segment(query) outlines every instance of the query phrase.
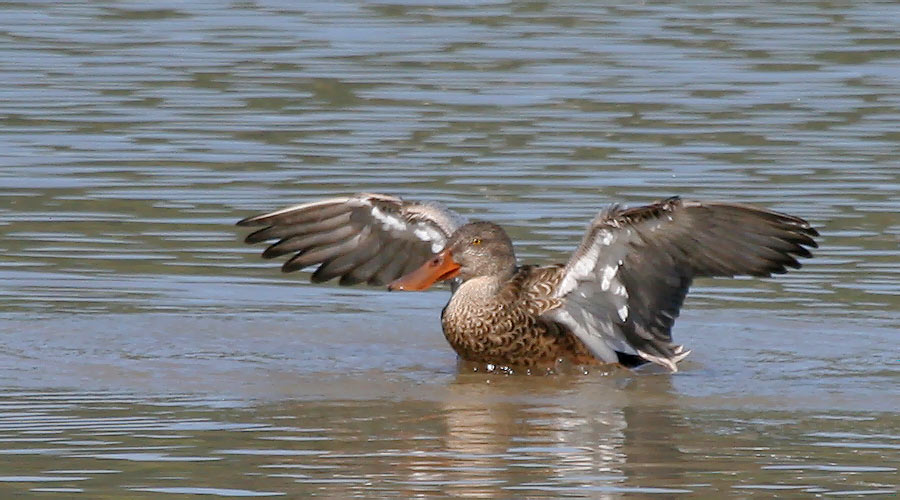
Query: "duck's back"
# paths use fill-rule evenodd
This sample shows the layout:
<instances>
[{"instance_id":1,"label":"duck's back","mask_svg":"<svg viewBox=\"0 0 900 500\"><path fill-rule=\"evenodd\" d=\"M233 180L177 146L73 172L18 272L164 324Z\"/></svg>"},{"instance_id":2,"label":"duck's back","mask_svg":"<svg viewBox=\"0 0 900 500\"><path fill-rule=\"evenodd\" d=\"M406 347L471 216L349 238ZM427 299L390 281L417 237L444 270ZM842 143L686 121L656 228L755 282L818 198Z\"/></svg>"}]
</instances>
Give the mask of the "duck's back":
<instances>
[{"instance_id":1,"label":"duck's back","mask_svg":"<svg viewBox=\"0 0 900 500\"><path fill-rule=\"evenodd\" d=\"M541 318L541 314L559 306L559 301L552 296L562 277L563 266L523 266L518 268L510 279L504 281L494 277L473 278L460 285L442 313L442 325L445 336L458 355L465 360L509 366L553 366L561 358L577 364L591 364L597 361L576 337L556 323Z\"/></svg>"}]
</instances>

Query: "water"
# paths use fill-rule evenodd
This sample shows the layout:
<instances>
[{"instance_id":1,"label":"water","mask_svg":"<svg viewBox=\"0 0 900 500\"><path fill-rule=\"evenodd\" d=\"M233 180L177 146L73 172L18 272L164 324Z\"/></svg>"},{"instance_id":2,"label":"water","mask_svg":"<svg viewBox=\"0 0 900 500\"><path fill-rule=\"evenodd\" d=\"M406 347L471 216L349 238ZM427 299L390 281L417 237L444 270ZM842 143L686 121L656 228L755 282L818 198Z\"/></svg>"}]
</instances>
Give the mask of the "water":
<instances>
[{"instance_id":1,"label":"water","mask_svg":"<svg viewBox=\"0 0 900 500\"><path fill-rule=\"evenodd\" d=\"M264 404L176 395L155 397L102 393L40 391L2 394L0 431L18 438L5 440L1 454L7 461L0 483L10 493L63 488L85 493L91 498L159 498L160 493L208 494L222 496L326 496L335 498L445 496L531 498L648 496L691 494L711 498L724 496L769 497L773 494L819 494L861 492L877 496L892 491L897 462L884 460L900 447L894 417L845 412L804 413L762 410L700 410L667 393L665 380L641 379L620 385L608 379L550 379L537 386L519 378L495 379L489 385L481 378L462 374L430 395L336 400L286 400Z\"/></svg>"},{"instance_id":2,"label":"water","mask_svg":"<svg viewBox=\"0 0 900 500\"><path fill-rule=\"evenodd\" d=\"M900 332L900 83L900 8L894 3L653 3L611 7L582 2L343 2L156 2L150 7L111 2L0 4L0 465L0 495L102 498L317 496L544 498L852 496L885 497L896 494L900 451ZM588 219L609 202L636 204L670 196L744 201L806 217L822 232L821 248L802 270L771 280L703 280L696 284L673 334L694 351L677 376L598 372L583 376L512 377L461 370L439 331L438 314L447 292L401 294L309 284L303 274L283 275L241 242L234 221L255 212L360 190L442 201L466 215L496 220L510 231L523 262L559 262L574 248Z\"/></svg>"}]
</instances>

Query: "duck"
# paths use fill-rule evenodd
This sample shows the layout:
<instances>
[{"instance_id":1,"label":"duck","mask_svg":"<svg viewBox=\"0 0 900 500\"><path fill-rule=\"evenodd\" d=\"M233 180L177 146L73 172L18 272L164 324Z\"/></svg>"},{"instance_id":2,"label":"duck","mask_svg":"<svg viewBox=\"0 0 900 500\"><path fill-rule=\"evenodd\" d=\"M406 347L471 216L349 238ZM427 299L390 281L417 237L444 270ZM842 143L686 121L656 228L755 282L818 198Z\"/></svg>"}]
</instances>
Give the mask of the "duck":
<instances>
[{"instance_id":1,"label":"duck","mask_svg":"<svg viewBox=\"0 0 900 500\"><path fill-rule=\"evenodd\" d=\"M314 284L337 279L340 285L386 286L391 291L424 291L441 282L450 283L450 297L440 316L444 337L461 360L510 369L550 369L562 363L584 366L609 364L634 369L649 364L673 373L690 351L673 341L672 330L693 280L702 277L768 277L802 267L798 258L811 258L819 233L805 219L751 205L721 201L692 201L677 196L630 208L614 204L598 212L567 262L548 265L518 264L512 241L504 229L495 223L467 218L437 202L413 201L386 194L360 193L296 205L242 219L237 226L258 228L244 238L247 244L268 243L261 256L266 259L288 256L280 269L285 273L316 267L310 278Z\"/></svg>"}]
</instances>

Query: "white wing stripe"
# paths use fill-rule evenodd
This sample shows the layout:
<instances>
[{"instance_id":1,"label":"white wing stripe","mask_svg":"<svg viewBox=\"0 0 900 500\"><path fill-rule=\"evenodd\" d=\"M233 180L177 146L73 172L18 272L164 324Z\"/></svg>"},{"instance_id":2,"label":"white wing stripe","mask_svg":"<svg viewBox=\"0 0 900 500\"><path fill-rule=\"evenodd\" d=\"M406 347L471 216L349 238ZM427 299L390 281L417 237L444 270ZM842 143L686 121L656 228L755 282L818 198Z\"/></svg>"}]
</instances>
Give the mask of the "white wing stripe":
<instances>
[{"instance_id":1,"label":"white wing stripe","mask_svg":"<svg viewBox=\"0 0 900 500\"><path fill-rule=\"evenodd\" d=\"M614 240L614 236L612 232L608 230L601 230L598 235L600 238L600 243L605 246L609 246Z\"/></svg>"},{"instance_id":2,"label":"white wing stripe","mask_svg":"<svg viewBox=\"0 0 900 500\"><path fill-rule=\"evenodd\" d=\"M413 230L414 235L424 241L428 241L432 242L431 246L432 252L436 253L443 249L447 239L438 231L428 226L420 224L417 224L417 228Z\"/></svg>"},{"instance_id":3,"label":"white wing stripe","mask_svg":"<svg viewBox=\"0 0 900 500\"><path fill-rule=\"evenodd\" d=\"M617 238L615 232L605 229L601 229L595 234L588 248L568 269L555 295L557 297L563 297L575 289L579 281L592 277L601 255L601 247L607 247L613 244ZM603 291L608 290L617 271L615 267L604 268L603 280L601 284Z\"/></svg>"},{"instance_id":4,"label":"white wing stripe","mask_svg":"<svg viewBox=\"0 0 900 500\"><path fill-rule=\"evenodd\" d=\"M626 305L622 305L617 311L620 318L624 323L627 319L628 317L628 306Z\"/></svg>"},{"instance_id":5,"label":"white wing stripe","mask_svg":"<svg viewBox=\"0 0 900 500\"><path fill-rule=\"evenodd\" d=\"M407 224L401 220L400 220L385 213L376 206L371 206L371 212L374 218L379 221L384 229L388 231L394 230L404 232L408 230Z\"/></svg>"},{"instance_id":6,"label":"white wing stripe","mask_svg":"<svg viewBox=\"0 0 900 500\"><path fill-rule=\"evenodd\" d=\"M608 291L613 280L618 270L618 266L610 265L603 268L603 271L601 279L601 291Z\"/></svg>"},{"instance_id":7,"label":"white wing stripe","mask_svg":"<svg viewBox=\"0 0 900 500\"><path fill-rule=\"evenodd\" d=\"M371 213L373 218L380 222L383 229L389 232L411 233L417 238L423 241L431 243L431 250L436 253L441 250L446 242L446 239L440 231L426 224L418 223L412 225L403 219L384 212L376 206L371 206Z\"/></svg>"}]
</instances>

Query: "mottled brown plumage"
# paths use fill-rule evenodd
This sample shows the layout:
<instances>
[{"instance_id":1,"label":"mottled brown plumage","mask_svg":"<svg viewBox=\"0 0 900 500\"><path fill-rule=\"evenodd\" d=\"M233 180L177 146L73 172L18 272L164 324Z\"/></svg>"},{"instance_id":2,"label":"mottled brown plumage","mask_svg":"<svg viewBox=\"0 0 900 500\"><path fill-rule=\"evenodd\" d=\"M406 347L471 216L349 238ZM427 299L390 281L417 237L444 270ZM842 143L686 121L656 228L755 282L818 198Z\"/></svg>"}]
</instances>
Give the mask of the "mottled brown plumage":
<instances>
[{"instance_id":1,"label":"mottled brown plumage","mask_svg":"<svg viewBox=\"0 0 900 500\"><path fill-rule=\"evenodd\" d=\"M287 272L318 263L314 282L340 277L342 284L390 282L391 290L424 290L437 281L451 280L454 293L441 316L445 337L462 359L504 366L552 367L562 360L577 364L620 363L632 367L648 361L672 370L689 352L672 342L671 329L694 277L747 275L768 276L801 266L795 257L810 257L818 233L802 218L736 203L684 201L676 197L638 208L609 207L592 221L581 243L567 264L543 267L518 266L511 241L501 227L488 222L468 222L438 204L409 202L387 195L362 194L292 207L242 220L239 225L267 225L246 238L248 243L277 239L262 255L268 258L293 252L283 269Z\"/></svg>"},{"instance_id":2,"label":"mottled brown plumage","mask_svg":"<svg viewBox=\"0 0 900 500\"><path fill-rule=\"evenodd\" d=\"M442 312L441 320L445 338L462 359L505 366L553 367L561 358L577 364L594 364L599 362L576 336L559 324L542 318L543 314L561 305L561 300L552 296L562 277L563 265L545 267L525 266L518 268L507 281L489 277L474 278L464 282L458 289Z\"/></svg>"}]
</instances>

